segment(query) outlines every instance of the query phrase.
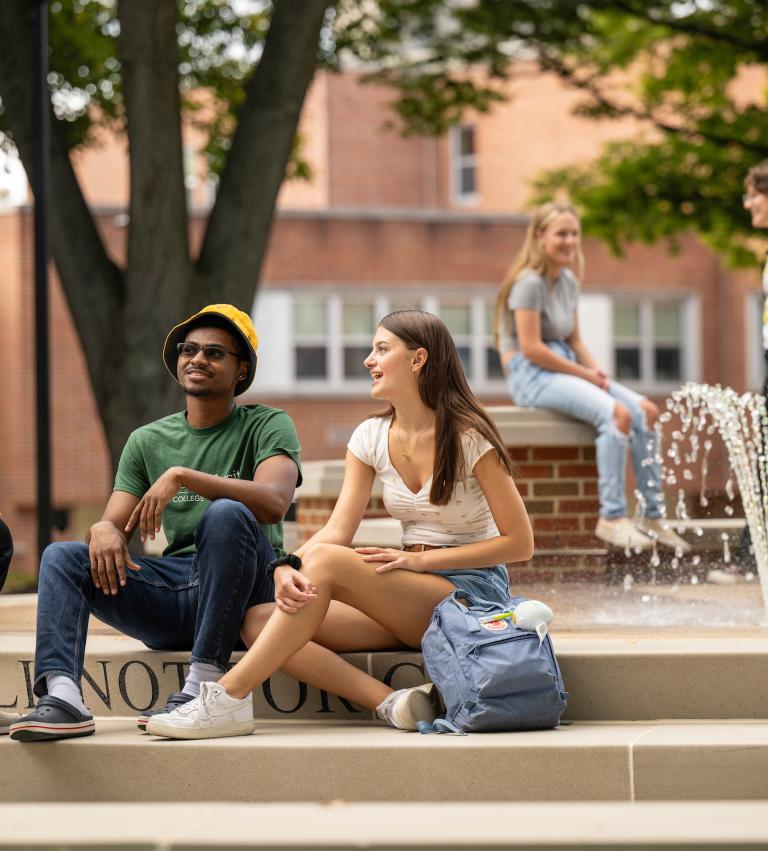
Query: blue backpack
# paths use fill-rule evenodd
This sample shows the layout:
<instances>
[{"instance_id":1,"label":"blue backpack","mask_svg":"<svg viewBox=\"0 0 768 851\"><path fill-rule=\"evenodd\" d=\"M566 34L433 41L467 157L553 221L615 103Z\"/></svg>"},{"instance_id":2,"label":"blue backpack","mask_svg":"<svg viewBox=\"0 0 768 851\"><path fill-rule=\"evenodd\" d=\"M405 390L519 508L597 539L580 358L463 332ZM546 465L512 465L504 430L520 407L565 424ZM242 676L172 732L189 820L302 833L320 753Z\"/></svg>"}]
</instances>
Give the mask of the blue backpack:
<instances>
[{"instance_id":1,"label":"blue backpack","mask_svg":"<svg viewBox=\"0 0 768 851\"><path fill-rule=\"evenodd\" d=\"M430 678L437 688L446 707L445 719L439 719L432 725L420 721L420 732L512 731L553 728L557 726L566 707L568 697L549 636L516 627L511 618L482 624L480 618L507 611L525 601L526 597L511 597L506 607L480 600L468 600L468 607L459 600L468 598L465 591L457 590L438 604L422 641L423 658Z\"/></svg>"}]
</instances>

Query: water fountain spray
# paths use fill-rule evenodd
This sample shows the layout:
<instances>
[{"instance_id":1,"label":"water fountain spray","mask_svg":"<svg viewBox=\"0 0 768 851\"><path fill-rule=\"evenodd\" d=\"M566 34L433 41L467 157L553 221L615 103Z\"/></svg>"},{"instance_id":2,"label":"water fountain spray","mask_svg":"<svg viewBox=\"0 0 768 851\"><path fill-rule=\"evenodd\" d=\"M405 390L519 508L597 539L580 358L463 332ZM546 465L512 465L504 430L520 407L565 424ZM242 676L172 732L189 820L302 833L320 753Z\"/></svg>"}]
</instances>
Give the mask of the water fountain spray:
<instances>
[{"instance_id":1,"label":"water fountain spray","mask_svg":"<svg viewBox=\"0 0 768 851\"><path fill-rule=\"evenodd\" d=\"M667 411L661 415L660 422L668 422L675 413L680 419L680 429L674 431L667 455L678 467L683 459L688 464L699 462L701 466L700 504L706 507L708 500L705 492L708 469L708 456L712 446L711 435L718 431L728 451L730 467L740 492L747 524L749 528L765 607L768 612L768 475L766 471L766 452L768 448L768 421L765 398L762 394L747 393L739 396L732 388L703 384L689 383L673 393L667 401ZM687 519L684 500L678 499L675 513L678 519ZM677 479L673 470L665 470L664 481L674 485ZM730 561L728 537L723 534L724 561ZM733 480L729 477L726 487L726 493L730 501L734 498ZM686 438L689 450L682 455Z\"/></svg>"}]
</instances>

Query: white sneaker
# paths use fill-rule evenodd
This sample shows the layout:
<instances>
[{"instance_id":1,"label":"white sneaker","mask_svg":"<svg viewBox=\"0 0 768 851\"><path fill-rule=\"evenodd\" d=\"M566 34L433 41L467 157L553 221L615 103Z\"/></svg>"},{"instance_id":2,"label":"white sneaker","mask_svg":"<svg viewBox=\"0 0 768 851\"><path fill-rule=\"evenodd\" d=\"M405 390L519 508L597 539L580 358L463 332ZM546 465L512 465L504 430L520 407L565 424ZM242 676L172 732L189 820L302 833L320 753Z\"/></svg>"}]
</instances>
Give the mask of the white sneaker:
<instances>
[{"instance_id":1,"label":"white sneaker","mask_svg":"<svg viewBox=\"0 0 768 851\"><path fill-rule=\"evenodd\" d=\"M661 518L642 518L638 527L652 540L654 535L658 543L676 550L681 550L683 554L688 553L691 549L691 545L673 530L669 521Z\"/></svg>"},{"instance_id":2,"label":"white sneaker","mask_svg":"<svg viewBox=\"0 0 768 851\"><path fill-rule=\"evenodd\" d=\"M0 735L6 735L10 733L11 725L15 723L21 719L22 715L17 712L8 712L0 709Z\"/></svg>"},{"instance_id":3,"label":"white sneaker","mask_svg":"<svg viewBox=\"0 0 768 851\"><path fill-rule=\"evenodd\" d=\"M433 684L429 683L417 687L398 690L391 693L376 709L378 717L386 721L392 726L402 730L418 731L417 721L424 721L432 723L439 714L438 694Z\"/></svg>"},{"instance_id":4,"label":"white sneaker","mask_svg":"<svg viewBox=\"0 0 768 851\"><path fill-rule=\"evenodd\" d=\"M212 682L202 682L199 696L169 712L150 716L145 731L151 735L180 739L200 739L247 735L253 732L256 725L253 718L252 695L242 699L232 698L220 684Z\"/></svg>"},{"instance_id":5,"label":"white sneaker","mask_svg":"<svg viewBox=\"0 0 768 851\"><path fill-rule=\"evenodd\" d=\"M706 577L708 583L719 585L733 585L746 582L746 578L742 572L736 567L731 566L720 569L712 569L707 572Z\"/></svg>"},{"instance_id":6,"label":"white sneaker","mask_svg":"<svg viewBox=\"0 0 768 851\"><path fill-rule=\"evenodd\" d=\"M615 520L599 519L595 529L596 537L616 547L624 549L649 549L652 545L652 541L630 521L628 517L623 517Z\"/></svg>"}]
</instances>

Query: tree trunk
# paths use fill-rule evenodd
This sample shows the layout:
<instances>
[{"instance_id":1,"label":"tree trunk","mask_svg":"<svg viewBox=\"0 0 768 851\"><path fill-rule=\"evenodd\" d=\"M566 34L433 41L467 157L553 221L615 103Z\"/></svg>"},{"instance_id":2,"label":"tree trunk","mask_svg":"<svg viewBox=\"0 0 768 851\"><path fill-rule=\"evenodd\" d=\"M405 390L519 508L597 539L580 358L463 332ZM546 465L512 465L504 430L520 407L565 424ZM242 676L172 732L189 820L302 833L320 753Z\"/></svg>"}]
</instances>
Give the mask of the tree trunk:
<instances>
[{"instance_id":1,"label":"tree trunk","mask_svg":"<svg viewBox=\"0 0 768 851\"><path fill-rule=\"evenodd\" d=\"M122 0L117 8L120 22L119 52L129 147L130 179L129 226L127 248L125 299L115 334L120 356L114 361L111 392L98 399L113 457L117 458L129 434L137 426L177 410L182 395L165 370L160 355L167 330L187 315L193 270L189 254L181 130L175 0Z\"/></svg>"},{"instance_id":2,"label":"tree trunk","mask_svg":"<svg viewBox=\"0 0 768 851\"><path fill-rule=\"evenodd\" d=\"M268 239L278 192L284 177L304 100L316 68L319 37L329 0L275 0L269 29L260 61L247 85L245 102L240 113L237 127L197 265L196 302L227 301L247 310L251 308Z\"/></svg>"},{"instance_id":3,"label":"tree trunk","mask_svg":"<svg viewBox=\"0 0 768 851\"><path fill-rule=\"evenodd\" d=\"M179 408L183 398L177 384L166 373L161 357L162 344L169 328L209 302L229 301L248 311L253 304L277 196L286 169L303 102L316 67L319 36L329 0L276 0L261 59L248 84L231 150L197 264L190 261L181 138L175 0L120 0L118 8L121 30L119 41L130 155L130 218L126 270L122 271L109 259L72 168L62 128L52 119L50 202L52 252L83 348L114 466L131 430ZM0 93L5 107L4 124L10 129L28 174L33 175L32 2L13 0L0 8Z\"/></svg>"},{"instance_id":4,"label":"tree trunk","mask_svg":"<svg viewBox=\"0 0 768 851\"><path fill-rule=\"evenodd\" d=\"M80 336L93 389L99 404L109 395L112 384L111 362L115 346L113 330L120 312L124 294L123 274L107 255L72 168L63 129L51 115L50 187L50 220L51 248L68 303ZM10 132L27 173L34 182L34 99L33 84L34 4L23 0L3 4L0 16L0 91L5 109L4 125Z\"/></svg>"}]
</instances>

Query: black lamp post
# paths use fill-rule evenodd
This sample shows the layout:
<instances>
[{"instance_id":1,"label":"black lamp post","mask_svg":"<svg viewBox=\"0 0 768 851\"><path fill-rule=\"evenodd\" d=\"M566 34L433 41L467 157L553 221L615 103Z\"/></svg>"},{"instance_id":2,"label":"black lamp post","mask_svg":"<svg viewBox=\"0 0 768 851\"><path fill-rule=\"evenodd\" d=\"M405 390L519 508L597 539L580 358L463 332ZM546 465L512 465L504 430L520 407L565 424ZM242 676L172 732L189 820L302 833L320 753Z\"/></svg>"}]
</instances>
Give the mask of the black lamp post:
<instances>
[{"instance_id":1,"label":"black lamp post","mask_svg":"<svg viewBox=\"0 0 768 851\"><path fill-rule=\"evenodd\" d=\"M37 542L40 556L51 539L52 514L51 501L51 450L50 427L49 353L48 278L49 241L48 236L48 214L49 148L50 134L49 115L50 105L47 82L48 68L48 0L34 0L35 20L35 40L33 73L35 126L33 187L34 199L35 304L36 433L37 453Z\"/></svg>"}]
</instances>

